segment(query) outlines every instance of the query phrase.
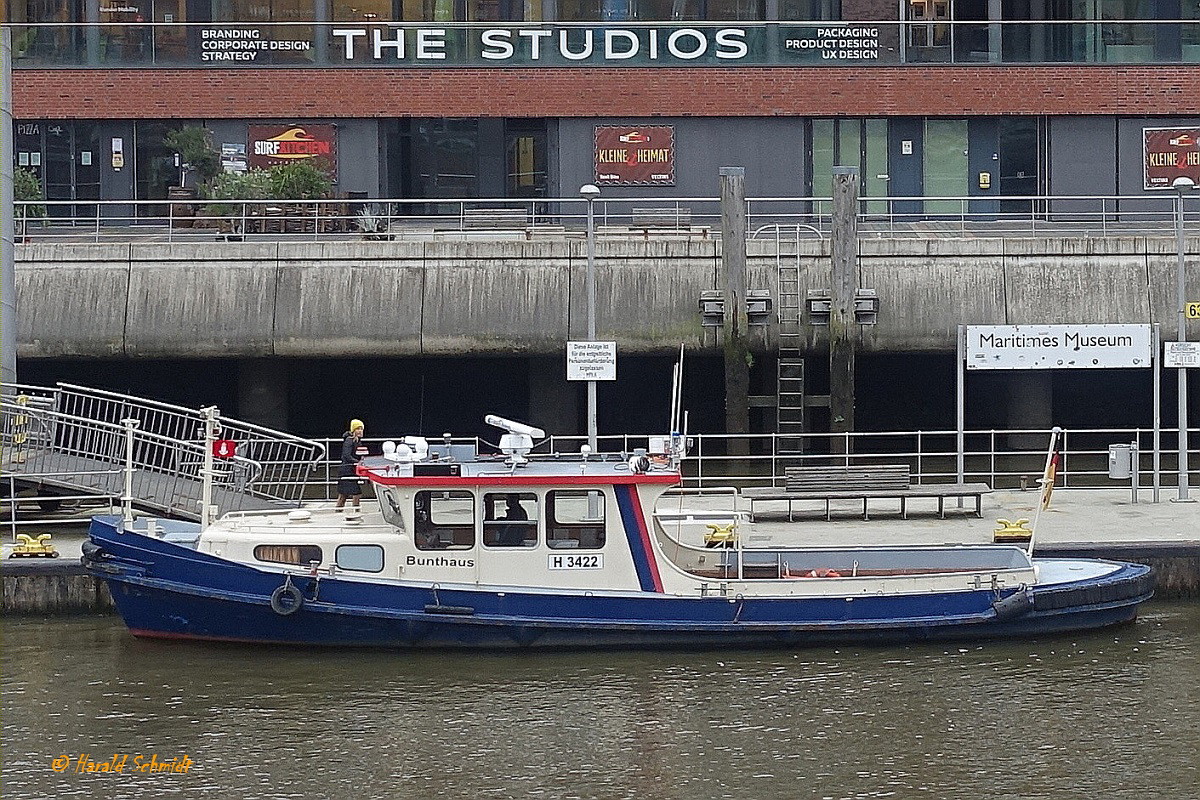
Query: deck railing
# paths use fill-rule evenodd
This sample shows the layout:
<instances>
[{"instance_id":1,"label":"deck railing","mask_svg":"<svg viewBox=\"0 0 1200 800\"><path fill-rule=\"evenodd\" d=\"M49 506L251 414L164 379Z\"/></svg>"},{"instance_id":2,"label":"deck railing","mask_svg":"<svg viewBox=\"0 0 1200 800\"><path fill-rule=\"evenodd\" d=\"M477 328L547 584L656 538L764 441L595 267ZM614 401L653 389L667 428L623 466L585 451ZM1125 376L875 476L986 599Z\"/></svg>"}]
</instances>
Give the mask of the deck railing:
<instances>
[{"instance_id":1,"label":"deck railing","mask_svg":"<svg viewBox=\"0 0 1200 800\"><path fill-rule=\"evenodd\" d=\"M229 242L498 240L543 241L584 238L586 232L587 204L578 197L529 199L479 198L452 200L381 199L224 202L218 212L203 200L61 200L16 202L16 241L27 243ZM948 196L861 197L858 226L861 238L954 238L1173 236L1176 193L1148 193L1130 195ZM598 240L681 238L720 238L721 211L718 197L680 197L653 200L659 216L651 226L639 212L647 200L613 195L594 201ZM746 205L748 239L764 241L828 240L832 226L832 199L819 196L748 198ZM1190 233L1200 230L1200 197L1184 197L1184 227Z\"/></svg>"},{"instance_id":2,"label":"deck railing","mask_svg":"<svg viewBox=\"0 0 1200 800\"><path fill-rule=\"evenodd\" d=\"M955 431L904 431L831 434L690 435L691 449L683 464L685 490L729 494L732 488L782 485L787 466L897 464L908 464L914 485L956 482ZM78 416L43 410L30 414L28 404L17 405L7 397L2 400L5 459L2 480L7 487L18 480L61 479L59 484L76 485L87 492L25 496L24 502L40 499L78 501L86 495L110 506L122 495L124 427L102 419L116 415L120 405L135 398L66 386L75 408L98 418L84 424ZM1137 474L1141 500L1158 499L1157 487L1173 494L1177 479L1174 431L1161 431L1161 452L1155 457L1153 430L1140 428L1095 428L1062 431L1056 485L1080 489L1131 489L1131 480L1108 478L1108 446L1138 442ZM239 459L218 473L217 487L247 496L271 491L271 497L290 503L333 498L337 479L337 459L325 457L340 452L340 439L310 441L284 436L283 445L292 456L269 456L263 460ZM979 430L965 432L964 481L984 482L996 489L1037 490L1047 454L1035 444L1049 441L1049 430ZM173 507L184 512L199 500L199 464L204 452L197 440L181 441L161 434L140 435L135 453L139 468L160 477L135 484L134 492L173 492ZM108 462L108 470L54 470L63 460L35 464L27 455L50 440L59 443L56 453L81 455ZM650 435L599 436L599 451L614 459L649 445ZM163 404L145 402L142 407L162 416L157 425L163 430L194 431L195 418ZM587 436L553 436L538 444L533 454L578 453ZM59 523L76 518L24 515L12 525ZM494 442L462 437L453 442L472 444L481 452L499 452ZM385 437L366 439L371 452L379 453ZM239 509L224 494L223 512ZM7 514L12 521L12 500L4 500ZM800 440L802 452L791 452Z\"/></svg>"}]
</instances>

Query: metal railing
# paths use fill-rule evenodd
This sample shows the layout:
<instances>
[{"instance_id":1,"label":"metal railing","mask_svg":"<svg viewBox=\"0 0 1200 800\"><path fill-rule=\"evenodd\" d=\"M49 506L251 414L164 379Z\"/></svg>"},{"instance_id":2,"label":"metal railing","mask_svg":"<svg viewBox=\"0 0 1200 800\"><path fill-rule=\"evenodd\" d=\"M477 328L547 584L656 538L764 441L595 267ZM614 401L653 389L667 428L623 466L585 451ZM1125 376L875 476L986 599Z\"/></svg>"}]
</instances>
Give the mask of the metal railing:
<instances>
[{"instance_id":1,"label":"metal railing","mask_svg":"<svg viewBox=\"0 0 1200 800\"><path fill-rule=\"evenodd\" d=\"M222 202L225 213L215 213L204 200L17 201L17 241L28 243L179 242L395 241L544 240L583 238L586 232L586 201L576 198L530 199L477 198L445 201L407 199ZM900 196L859 198L860 238L956 238L1173 236L1176 193L1070 196ZM674 215L685 222L648 227L638 218L646 198L605 197L595 201L598 239L663 237L716 238L720 235L721 211L718 197L686 197L652 200L666 221ZM831 197L765 197L746 200L748 238L760 240L829 239L832 226ZM1200 197L1184 197L1184 226L1187 231L1200 231Z\"/></svg>"},{"instance_id":2,"label":"metal railing","mask_svg":"<svg viewBox=\"0 0 1200 800\"><path fill-rule=\"evenodd\" d=\"M199 411L136 397L61 383L55 388L16 386L0 398L0 434L3 438L3 474L10 482L63 489L62 495L77 490L105 498L123 495L127 469L132 469L133 495L148 506L184 516L198 515L202 479L201 470L209 444L204 435L204 418ZM221 417L219 438L235 442L234 456L216 460L213 483L225 511L252 505L298 505L315 466L325 459L325 449L318 443L241 421ZM132 463L125 457L132 436ZM21 501L12 492L9 503Z\"/></svg>"},{"instance_id":3,"label":"metal railing","mask_svg":"<svg viewBox=\"0 0 1200 800\"><path fill-rule=\"evenodd\" d=\"M132 68L476 67L480 68L633 66L640 67L715 67L862 66L909 64L1063 64L1200 63L1200 21L1195 19L954 21L950 19L857 21L819 20L658 21L610 20L590 22L449 22L445 21L295 22L132 22L80 23L48 22L11 24L15 68L119 67ZM605 33L621 31L614 39Z\"/></svg>"},{"instance_id":4,"label":"metal railing","mask_svg":"<svg viewBox=\"0 0 1200 800\"><path fill-rule=\"evenodd\" d=\"M703 434L689 436L692 446L682 465L684 491L731 495L731 488L781 486L788 466L908 464L914 485L957 483L955 431L890 432L725 435ZM14 445L19 433L29 429L30 422L14 424L17 415L30 415L27 404L19 406L3 398L4 482L11 492L0 506L33 501L52 498L78 500L85 494L42 493L13 499L16 481L57 478L63 483L89 489L87 496L110 504L123 494L125 427L98 419L85 422L74 416L38 411L55 431L54 436L28 437L29 442L61 441L64 454L75 453L108 465L108 469L53 471L54 459L41 464L30 459L37 447ZM1130 481L1108 478L1108 446L1138 442L1137 484L1145 493L1174 488L1176 473L1173 431L1161 431L1161 449L1156 458L1153 430L1139 428L1099 428L1062 431L1056 485L1079 489L1130 489ZM275 498L289 503L332 498L337 479L337 460L326 456L340 451L338 439L308 441L284 436L286 444L303 452L299 461L275 457L273 478L271 461L234 460L235 467L218 470L216 485L229 491L221 497L221 511L240 510L235 497L259 495L269 484ZM1037 489L1047 455L1042 449L1024 449L1025 443L1049 441L1049 430L969 430L965 436L963 481L986 483L994 489ZM139 432L134 452L140 475L134 482L134 497L173 492L172 508L180 516L191 516L200 497L198 471L204 450L199 443ZM599 436L600 452L613 459L648 446L650 435ZM534 454L577 453L587 436L552 436L537 445ZM168 415L166 429L195 429L194 411ZM454 444L472 444L481 452L499 452L497 445L478 438L455 438ZM62 523L68 519L27 517L17 524ZM114 406L86 405L86 410L113 417ZM140 400L153 415L176 408ZM372 452L378 453L386 436L366 440ZM802 453L784 452L782 441L790 448L803 439ZM72 392L86 399L90 393L72 386ZM114 401L123 396L97 392Z\"/></svg>"},{"instance_id":5,"label":"metal railing","mask_svg":"<svg viewBox=\"0 0 1200 800\"><path fill-rule=\"evenodd\" d=\"M692 445L682 465L684 489L705 491L783 485L786 467L809 465L859 465L906 464L915 485L958 482L956 432L952 430L830 433L696 434L688 436ZM1060 441L1057 486L1075 488L1128 488L1131 483L1108 478L1108 445L1138 443L1138 484L1142 490L1174 485L1176 474L1175 430L1161 429L1159 459L1154 458L1154 431L1149 428L1096 428L1063 430ZM964 482L984 482L995 489L1035 488L1045 466L1049 429L967 430L964 440ZM598 436L599 451L612 457L648 447L651 435ZM578 453L587 435L554 435L539 443L533 454ZM500 452L497 445L478 438L462 438L453 442L474 444L480 452ZM336 481L336 461L326 461L325 498ZM371 451L379 453L384 437L366 439ZM340 440L323 440L328 452L337 452Z\"/></svg>"}]
</instances>

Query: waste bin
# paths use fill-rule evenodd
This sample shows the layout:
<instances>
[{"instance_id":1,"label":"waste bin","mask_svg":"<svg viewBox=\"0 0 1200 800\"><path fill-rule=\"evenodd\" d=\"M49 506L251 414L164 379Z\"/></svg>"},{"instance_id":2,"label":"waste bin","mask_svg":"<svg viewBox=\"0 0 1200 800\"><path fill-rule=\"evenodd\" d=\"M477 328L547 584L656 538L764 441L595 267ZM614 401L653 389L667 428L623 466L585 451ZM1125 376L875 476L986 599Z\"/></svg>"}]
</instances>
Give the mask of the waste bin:
<instances>
[{"instance_id":1,"label":"waste bin","mask_svg":"<svg viewBox=\"0 0 1200 800\"><path fill-rule=\"evenodd\" d=\"M1110 478L1117 479L1128 479L1132 477L1132 444L1114 444L1109 446L1108 473Z\"/></svg>"}]
</instances>

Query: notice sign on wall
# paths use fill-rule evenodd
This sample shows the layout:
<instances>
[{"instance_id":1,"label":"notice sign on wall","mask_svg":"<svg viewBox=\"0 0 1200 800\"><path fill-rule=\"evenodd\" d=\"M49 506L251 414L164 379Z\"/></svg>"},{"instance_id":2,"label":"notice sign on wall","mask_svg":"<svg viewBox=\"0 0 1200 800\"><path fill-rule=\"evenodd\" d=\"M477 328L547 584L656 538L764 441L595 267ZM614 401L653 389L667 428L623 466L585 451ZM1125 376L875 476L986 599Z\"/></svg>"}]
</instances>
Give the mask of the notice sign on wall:
<instances>
[{"instance_id":1,"label":"notice sign on wall","mask_svg":"<svg viewBox=\"0 0 1200 800\"><path fill-rule=\"evenodd\" d=\"M616 343L611 341L568 341L567 346L567 381L616 381Z\"/></svg>"},{"instance_id":2,"label":"notice sign on wall","mask_svg":"<svg viewBox=\"0 0 1200 800\"><path fill-rule=\"evenodd\" d=\"M619 186L675 186L674 159L674 126L594 126L594 170L596 185Z\"/></svg>"},{"instance_id":3,"label":"notice sign on wall","mask_svg":"<svg viewBox=\"0 0 1200 800\"><path fill-rule=\"evenodd\" d=\"M1200 128L1143 128L1144 154L1144 190L1170 189L1176 178L1187 177L1200 186Z\"/></svg>"},{"instance_id":4,"label":"notice sign on wall","mask_svg":"<svg viewBox=\"0 0 1200 800\"><path fill-rule=\"evenodd\" d=\"M248 161L251 168L268 168L285 164L307 161L327 172L333 182L337 183L337 127L330 124L301 125L250 125L249 130Z\"/></svg>"},{"instance_id":5,"label":"notice sign on wall","mask_svg":"<svg viewBox=\"0 0 1200 800\"><path fill-rule=\"evenodd\" d=\"M1114 325L1030 325L1008 326L967 326L966 366L967 370L1126 368L1149 367L1151 363L1151 325Z\"/></svg>"}]
</instances>

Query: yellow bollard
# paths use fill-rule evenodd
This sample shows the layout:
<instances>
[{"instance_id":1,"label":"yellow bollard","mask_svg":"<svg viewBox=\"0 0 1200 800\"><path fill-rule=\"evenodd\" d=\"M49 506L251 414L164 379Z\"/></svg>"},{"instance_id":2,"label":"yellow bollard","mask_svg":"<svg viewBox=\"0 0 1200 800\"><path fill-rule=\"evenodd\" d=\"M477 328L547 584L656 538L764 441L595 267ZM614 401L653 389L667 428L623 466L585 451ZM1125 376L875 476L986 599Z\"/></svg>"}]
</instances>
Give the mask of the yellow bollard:
<instances>
[{"instance_id":1,"label":"yellow bollard","mask_svg":"<svg viewBox=\"0 0 1200 800\"><path fill-rule=\"evenodd\" d=\"M10 554L9 558L24 557L37 557L58 558L59 554L50 542L52 535L48 533L44 533L35 537L24 534L17 534L18 543Z\"/></svg>"},{"instance_id":2,"label":"yellow bollard","mask_svg":"<svg viewBox=\"0 0 1200 800\"><path fill-rule=\"evenodd\" d=\"M994 531L994 543L1029 543L1033 532L1027 527L1028 519L1018 519L1015 523L1007 519L1000 518L996 522L1001 526Z\"/></svg>"},{"instance_id":3,"label":"yellow bollard","mask_svg":"<svg viewBox=\"0 0 1200 800\"><path fill-rule=\"evenodd\" d=\"M735 522L724 526L713 523L709 523L705 526L709 529L704 535L705 546L709 548L720 548L718 547L733 548L737 540L737 523Z\"/></svg>"}]
</instances>

